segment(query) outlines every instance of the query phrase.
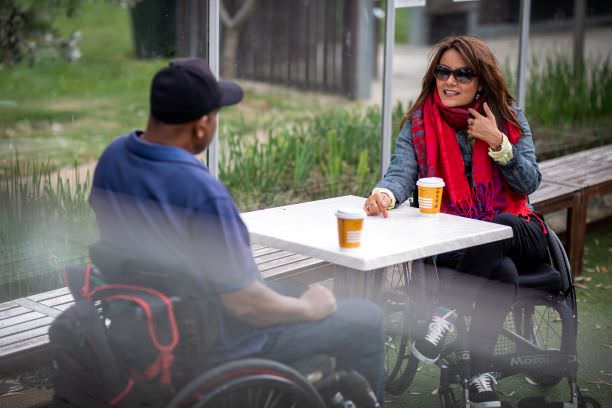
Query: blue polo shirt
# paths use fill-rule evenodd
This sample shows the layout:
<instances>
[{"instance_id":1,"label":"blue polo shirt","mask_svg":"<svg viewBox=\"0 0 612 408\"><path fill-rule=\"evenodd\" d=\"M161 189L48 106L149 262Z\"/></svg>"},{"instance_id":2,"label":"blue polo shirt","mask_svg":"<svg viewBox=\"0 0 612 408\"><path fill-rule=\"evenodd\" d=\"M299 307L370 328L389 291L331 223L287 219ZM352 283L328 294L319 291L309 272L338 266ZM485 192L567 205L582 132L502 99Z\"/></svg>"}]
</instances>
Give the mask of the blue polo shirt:
<instances>
[{"instance_id":1,"label":"blue polo shirt","mask_svg":"<svg viewBox=\"0 0 612 408\"><path fill-rule=\"evenodd\" d=\"M228 191L194 155L180 148L144 142L140 137L142 132L137 131L112 141L100 158L94 174L90 203L95 213L101 241L105 246L161 264L180 264L182 269L194 276L198 291L213 300L219 333L214 352L206 358L211 361L238 358L259 352L266 340L266 330L248 326L225 313L218 295L239 290L261 279L250 249L248 232Z\"/></svg>"}]
</instances>

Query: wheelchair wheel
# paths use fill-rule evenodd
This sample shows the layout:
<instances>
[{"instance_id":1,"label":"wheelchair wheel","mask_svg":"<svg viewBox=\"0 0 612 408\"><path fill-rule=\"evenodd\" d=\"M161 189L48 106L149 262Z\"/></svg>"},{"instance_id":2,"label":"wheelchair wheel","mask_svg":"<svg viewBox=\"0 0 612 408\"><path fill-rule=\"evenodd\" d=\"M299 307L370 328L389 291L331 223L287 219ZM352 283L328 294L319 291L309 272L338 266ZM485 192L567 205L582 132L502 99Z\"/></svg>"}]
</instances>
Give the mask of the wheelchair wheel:
<instances>
[{"instance_id":1,"label":"wheelchair wheel","mask_svg":"<svg viewBox=\"0 0 612 408\"><path fill-rule=\"evenodd\" d=\"M408 269L405 265L395 265L392 270L386 273L382 297L382 301L386 319L385 328L385 362L386 376L385 391L392 395L399 395L409 387L413 380L417 370L419 362L411 353L411 348L416 317L415 298L411 287L414 283L411 279Z\"/></svg>"},{"instance_id":2,"label":"wheelchair wheel","mask_svg":"<svg viewBox=\"0 0 612 408\"><path fill-rule=\"evenodd\" d=\"M560 309L563 304L533 302L528 302L520 304L515 304L511 313L508 317L505 324L505 329L515 332L528 341L539 350L546 351L560 351L565 350L565 336L567 336L567 329L564 325L569 324L566 320L562 319ZM564 377L564 373L555 373L535 371L526 372L526 376L530 382L543 387L552 387L558 384ZM520 346L513 345L513 350L507 350L513 352L517 351L520 352Z\"/></svg>"},{"instance_id":3,"label":"wheelchair wheel","mask_svg":"<svg viewBox=\"0 0 612 408\"><path fill-rule=\"evenodd\" d=\"M261 359L243 359L224 364L204 373L183 388L169 404L169 408L188 407L218 408L245 407L267 407L325 408L325 404L316 390L303 376L293 369L283 364L269 360Z\"/></svg>"},{"instance_id":4,"label":"wheelchair wheel","mask_svg":"<svg viewBox=\"0 0 612 408\"><path fill-rule=\"evenodd\" d=\"M594 398L589 396L581 395L578 400L578 408L601 408L601 404Z\"/></svg>"}]
</instances>

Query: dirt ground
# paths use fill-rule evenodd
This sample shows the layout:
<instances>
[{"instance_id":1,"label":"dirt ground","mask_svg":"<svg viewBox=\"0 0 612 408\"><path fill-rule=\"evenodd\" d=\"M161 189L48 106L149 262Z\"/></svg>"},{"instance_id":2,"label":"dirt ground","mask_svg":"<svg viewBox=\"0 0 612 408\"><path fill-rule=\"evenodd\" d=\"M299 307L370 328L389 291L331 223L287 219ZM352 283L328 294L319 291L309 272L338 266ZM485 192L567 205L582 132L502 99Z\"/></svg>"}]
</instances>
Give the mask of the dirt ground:
<instances>
[{"instance_id":1,"label":"dirt ground","mask_svg":"<svg viewBox=\"0 0 612 408\"><path fill-rule=\"evenodd\" d=\"M11 395L4 395L0 396L0 406L8 408L25 408L44 407L49 406L54 392L50 389L23 388L23 390Z\"/></svg>"}]
</instances>

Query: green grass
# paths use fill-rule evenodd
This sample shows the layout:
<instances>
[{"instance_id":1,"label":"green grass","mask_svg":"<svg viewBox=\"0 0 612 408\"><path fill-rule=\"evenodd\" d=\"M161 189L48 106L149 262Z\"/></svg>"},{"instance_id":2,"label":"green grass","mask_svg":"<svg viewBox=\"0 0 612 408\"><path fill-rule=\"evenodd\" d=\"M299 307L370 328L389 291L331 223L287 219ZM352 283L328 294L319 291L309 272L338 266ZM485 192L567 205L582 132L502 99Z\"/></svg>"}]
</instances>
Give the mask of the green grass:
<instances>
[{"instance_id":1,"label":"green grass","mask_svg":"<svg viewBox=\"0 0 612 408\"><path fill-rule=\"evenodd\" d=\"M83 56L77 63L71 63L61 60L44 59L32 67L23 64L14 69L0 68L0 86L3 90L0 107L0 139L3 143L0 152L0 170L17 151L26 159L49 160L54 167L70 164L74 158L72 143L78 146L76 157L82 161L95 159L107 143L119 134L142 125L146 117L148 84L153 73L162 65L163 61L140 61L131 57L131 44L128 15L125 9L100 2L85 3L76 19L61 18L57 25L63 35L78 29L82 32L81 48Z\"/></svg>"},{"instance_id":2,"label":"green grass","mask_svg":"<svg viewBox=\"0 0 612 408\"><path fill-rule=\"evenodd\" d=\"M578 373L579 387L585 394L595 397L605 407L612 406L612 386L592 383L602 381L612 384L612 322L610 318L610 296L612 292L612 227L608 223L606 227L588 234L585 246L584 271L578 282L577 296L578 302L578 346L579 368ZM413 384L408 391L387 405L392 408L410 406L425 408L439 407L438 397L432 393L439 385L439 369L435 366L421 367ZM517 407L519 399L534 395L545 395L548 401L569 401L569 391L565 381L550 389L544 389L531 385L520 374L500 381L498 388L502 393L502 398L511 402L513 407Z\"/></svg>"}]
</instances>

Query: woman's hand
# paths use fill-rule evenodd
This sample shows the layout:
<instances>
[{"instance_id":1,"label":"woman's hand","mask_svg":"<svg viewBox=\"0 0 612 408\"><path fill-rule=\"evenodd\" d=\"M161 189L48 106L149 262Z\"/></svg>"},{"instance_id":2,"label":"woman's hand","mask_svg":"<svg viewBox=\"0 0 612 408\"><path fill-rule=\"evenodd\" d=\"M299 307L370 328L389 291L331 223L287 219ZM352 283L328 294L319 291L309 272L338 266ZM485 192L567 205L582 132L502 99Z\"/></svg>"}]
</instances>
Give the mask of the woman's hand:
<instances>
[{"instance_id":1,"label":"woman's hand","mask_svg":"<svg viewBox=\"0 0 612 408\"><path fill-rule=\"evenodd\" d=\"M382 214L384 218L388 218L388 208L391 202L391 199L386 193L378 192L369 196L366 200L364 206L364 210L368 215L372 216Z\"/></svg>"},{"instance_id":2,"label":"woman's hand","mask_svg":"<svg viewBox=\"0 0 612 408\"><path fill-rule=\"evenodd\" d=\"M469 113L474 117L468 119L468 135L474 138L479 139L485 142L494 150L498 150L501 146L503 139L502 132L498 129L495 117L493 113L486 102L483 105L485 113L485 117L475 110L470 108Z\"/></svg>"}]
</instances>

